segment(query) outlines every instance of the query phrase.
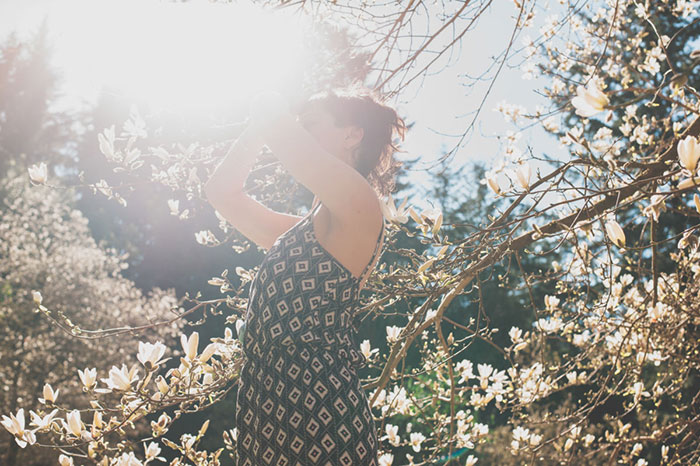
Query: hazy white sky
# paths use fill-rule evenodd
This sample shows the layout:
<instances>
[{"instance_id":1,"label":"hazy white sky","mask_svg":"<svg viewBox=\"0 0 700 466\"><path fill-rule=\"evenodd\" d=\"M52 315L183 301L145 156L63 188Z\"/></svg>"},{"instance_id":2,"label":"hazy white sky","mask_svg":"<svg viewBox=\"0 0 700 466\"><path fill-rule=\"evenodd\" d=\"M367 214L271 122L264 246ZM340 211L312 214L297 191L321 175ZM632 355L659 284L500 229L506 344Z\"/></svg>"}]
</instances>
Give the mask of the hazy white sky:
<instances>
[{"instance_id":1,"label":"hazy white sky","mask_svg":"<svg viewBox=\"0 0 700 466\"><path fill-rule=\"evenodd\" d=\"M222 89L257 89L283 86L296 65L303 64L303 53L293 39L295 28L290 19L261 19L251 10L244 13L222 4L188 10L184 4L170 4L167 20L160 5L144 0L64 0L58 2L47 0L0 0L0 40L15 29L24 37L48 14L50 31L54 36L55 65L64 73L66 102L93 101L102 85L120 86L123 92L136 95L142 94L159 104L173 103L172 94L180 96L177 102L207 112L206 103L215 101L212 95L221 97ZM439 156L444 148L451 149L471 119L470 113L478 107L486 86L469 89L463 85L462 74L479 75L504 48L512 32L515 10L512 2L496 1L451 57L445 57L441 63L450 65L438 73L417 81L401 95L396 107L407 119L416 123L403 145L408 157L419 157L428 164ZM492 109L503 100L525 106L530 111L543 102L533 91L542 81L521 79L522 71L506 66L484 107L474 134L464 142L453 163L459 166L469 160L497 160L503 157L496 135L516 128ZM524 151L529 141L540 152L557 150L557 145L538 130L520 138L519 148ZM258 73L241 73L237 67L242 63ZM249 47L224 47L241 41ZM184 54L188 66L183 69L181 58ZM278 73L277 69L289 69L290 73ZM121 64L128 59L132 66L125 67ZM291 35L291 40L273 40ZM420 182L421 174L415 173L416 182Z\"/></svg>"}]
</instances>

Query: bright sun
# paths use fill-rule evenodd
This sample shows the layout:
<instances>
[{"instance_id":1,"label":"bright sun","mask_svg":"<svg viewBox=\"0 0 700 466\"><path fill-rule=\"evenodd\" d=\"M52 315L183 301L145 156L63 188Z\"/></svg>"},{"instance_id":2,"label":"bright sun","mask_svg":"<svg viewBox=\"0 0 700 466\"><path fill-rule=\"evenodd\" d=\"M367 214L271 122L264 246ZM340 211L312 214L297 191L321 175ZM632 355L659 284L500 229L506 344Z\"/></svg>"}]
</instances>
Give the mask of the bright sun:
<instances>
[{"instance_id":1,"label":"bright sun","mask_svg":"<svg viewBox=\"0 0 700 466\"><path fill-rule=\"evenodd\" d=\"M149 0L73 0L50 3L49 9L49 31L54 52L53 64L64 74L66 92L80 98L87 99L103 85L123 95L165 109L205 111L262 89L288 90L300 76L303 59L301 18L280 13L269 14L249 4L219 4L207 2L172 3Z\"/></svg>"}]
</instances>

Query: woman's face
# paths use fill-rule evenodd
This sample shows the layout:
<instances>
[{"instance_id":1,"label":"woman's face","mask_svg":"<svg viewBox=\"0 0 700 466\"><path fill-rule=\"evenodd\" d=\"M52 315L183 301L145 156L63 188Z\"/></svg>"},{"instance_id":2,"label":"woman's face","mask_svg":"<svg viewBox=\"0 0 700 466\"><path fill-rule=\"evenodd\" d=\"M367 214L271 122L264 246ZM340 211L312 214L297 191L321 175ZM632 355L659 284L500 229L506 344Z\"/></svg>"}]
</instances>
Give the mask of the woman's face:
<instances>
[{"instance_id":1,"label":"woman's face","mask_svg":"<svg viewBox=\"0 0 700 466\"><path fill-rule=\"evenodd\" d=\"M349 126L345 127L336 127L334 116L318 105L312 107L298 116L298 120L303 127L314 137L325 150L349 164L351 164L351 157L353 141L350 139L353 127Z\"/></svg>"}]
</instances>

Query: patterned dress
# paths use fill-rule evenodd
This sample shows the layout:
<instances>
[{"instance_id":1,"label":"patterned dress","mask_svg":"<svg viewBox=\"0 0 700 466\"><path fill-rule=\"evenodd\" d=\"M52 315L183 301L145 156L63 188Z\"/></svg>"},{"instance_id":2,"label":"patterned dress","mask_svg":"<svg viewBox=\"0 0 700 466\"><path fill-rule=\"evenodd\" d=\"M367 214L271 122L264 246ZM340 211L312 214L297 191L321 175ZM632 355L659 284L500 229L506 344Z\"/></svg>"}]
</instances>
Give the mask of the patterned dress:
<instances>
[{"instance_id":1,"label":"patterned dress","mask_svg":"<svg viewBox=\"0 0 700 466\"><path fill-rule=\"evenodd\" d=\"M268 251L251 285L242 346L246 359L240 375L236 406L237 448L237 466L277 465L281 466L314 465L378 465L377 453L378 445L376 428L365 393L356 371L367 362L359 347L357 329L353 320L354 312L359 302L359 281L373 264L382 243L384 227L381 232L371 260L358 280L318 242L313 229L313 215L320 202L303 219L279 237Z\"/></svg>"}]
</instances>

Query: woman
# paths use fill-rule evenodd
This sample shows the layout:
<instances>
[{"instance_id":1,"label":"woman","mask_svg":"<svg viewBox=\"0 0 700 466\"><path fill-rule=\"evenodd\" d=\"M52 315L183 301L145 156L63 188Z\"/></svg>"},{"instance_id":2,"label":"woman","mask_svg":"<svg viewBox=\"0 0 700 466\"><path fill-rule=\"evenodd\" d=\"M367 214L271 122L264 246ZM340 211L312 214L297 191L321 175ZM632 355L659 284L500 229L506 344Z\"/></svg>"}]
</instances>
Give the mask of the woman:
<instances>
[{"instance_id":1,"label":"woman","mask_svg":"<svg viewBox=\"0 0 700 466\"><path fill-rule=\"evenodd\" d=\"M377 432L366 395L362 389L356 371L367 362L361 352L353 319L360 291L380 254L385 226L378 197L392 190L396 148L392 143L394 129L403 140L405 125L394 110L377 102L370 92L327 92L316 95L307 101L296 119L277 95L267 95L254 101L249 125L204 188L210 203L244 235L268 251L251 285L242 346L247 359L240 376L236 408L237 465L377 465ZM267 145L292 175L315 194L314 205L305 218L274 212L243 193L244 182L262 145Z\"/></svg>"}]
</instances>

